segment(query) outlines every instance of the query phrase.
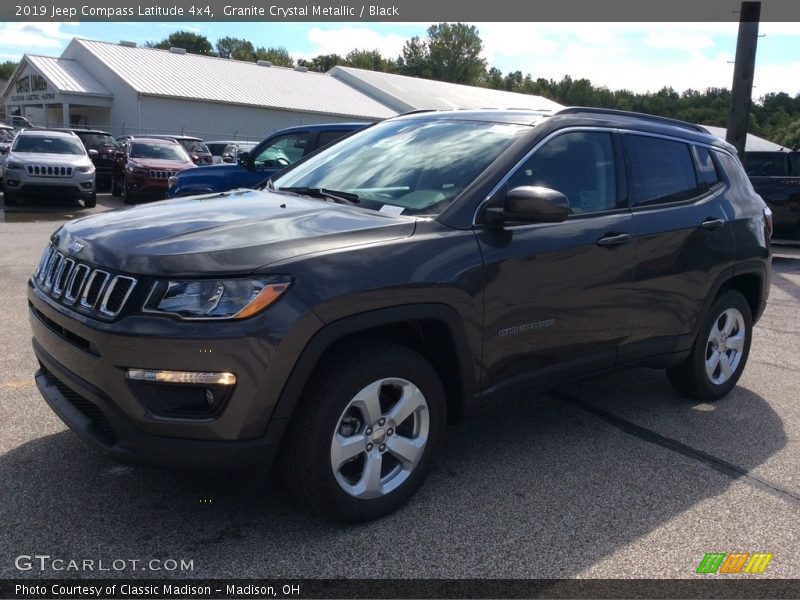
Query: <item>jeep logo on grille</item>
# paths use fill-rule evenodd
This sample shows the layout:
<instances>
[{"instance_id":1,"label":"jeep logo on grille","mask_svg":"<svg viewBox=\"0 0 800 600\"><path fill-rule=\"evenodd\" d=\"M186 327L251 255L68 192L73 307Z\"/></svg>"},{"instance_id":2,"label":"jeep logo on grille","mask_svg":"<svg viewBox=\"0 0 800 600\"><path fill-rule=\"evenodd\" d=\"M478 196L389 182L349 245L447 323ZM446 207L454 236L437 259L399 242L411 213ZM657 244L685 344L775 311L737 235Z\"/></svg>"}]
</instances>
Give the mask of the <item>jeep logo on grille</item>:
<instances>
[{"instance_id":1,"label":"jeep logo on grille","mask_svg":"<svg viewBox=\"0 0 800 600\"><path fill-rule=\"evenodd\" d=\"M85 246L85 244L77 240L70 243L68 247L68 251L73 254L77 254L81 252L81 251Z\"/></svg>"}]
</instances>

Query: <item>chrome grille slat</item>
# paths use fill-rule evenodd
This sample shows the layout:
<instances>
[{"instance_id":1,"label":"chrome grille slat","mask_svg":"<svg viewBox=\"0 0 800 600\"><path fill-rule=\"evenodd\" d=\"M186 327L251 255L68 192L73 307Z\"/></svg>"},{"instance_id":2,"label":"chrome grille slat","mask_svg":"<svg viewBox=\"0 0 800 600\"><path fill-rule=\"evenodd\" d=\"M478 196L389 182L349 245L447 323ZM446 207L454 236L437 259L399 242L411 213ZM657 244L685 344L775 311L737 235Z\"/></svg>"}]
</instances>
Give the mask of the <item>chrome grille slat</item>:
<instances>
[{"instance_id":1,"label":"chrome grille slat","mask_svg":"<svg viewBox=\"0 0 800 600\"><path fill-rule=\"evenodd\" d=\"M77 305L82 311L98 313L105 317L117 317L125 307L138 281L135 277L110 273L102 269L96 269L61 252L51 242L44 251L32 278L45 293L62 304L69 306Z\"/></svg>"},{"instance_id":2,"label":"chrome grille slat","mask_svg":"<svg viewBox=\"0 0 800 600\"><path fill-rule=\"evenodd\" d=\"M44 177L72 177L73 167L59 166L29 165L25 168L29 174Z\"/></svg>"},{"instance_id":3,"label":"chrome grille slat","mask_svg":"<svg viewBox=\"0 0 800 600\"><path fill-rule=\"evenodd\" d=\"M168 179L169 177L173 176L178 172L167 170L160 170L150 169L150 177L154 179Z\"/></svg>"}]
</instances>

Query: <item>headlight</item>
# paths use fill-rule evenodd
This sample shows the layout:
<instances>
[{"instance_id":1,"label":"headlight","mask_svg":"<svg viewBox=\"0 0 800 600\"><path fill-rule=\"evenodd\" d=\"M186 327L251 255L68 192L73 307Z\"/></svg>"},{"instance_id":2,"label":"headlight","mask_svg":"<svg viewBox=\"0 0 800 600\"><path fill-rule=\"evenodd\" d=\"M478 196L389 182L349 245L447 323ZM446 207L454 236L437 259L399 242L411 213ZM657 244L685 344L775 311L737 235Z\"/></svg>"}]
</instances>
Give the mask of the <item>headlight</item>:
<instances>
[{"instance_id":1,"label":"headlight","mask_svg":"<svg viewBox=\"0 0 800 600\"><path fill-rule=\"evenodd\" d=\"M83 173L90 173L94 171L95 169L93 165L89 165L91 166L81 166L76 168L75 171Z\"/></svg>"},{"instance_id":2,"label":"headlight","mask_svg":"<svg viewBox=\"0 0 800 600\"><path fill-rule=\"evenodd\" d=\"M223 280L167 281L157 281L143 307L144 312L167 314L177 316L183 319L242 319L250 317L262 311L280 298L288 289L292 281L290 277L280 276Z\"/></svg>"},{"instance_id":3,"label":"headlight","mask_svg":"<svg viewBox=\"0 0 800 600\"><path fill-rule=\"evenodd\" d=\"M146 169L135 167L128 166L127 165L126 170L134 174L143 175L149 175L149 171Z\"/></svg>"},{"instance_id":4,"label":"headlight","mask_svg":"<svg viewBox=\"0 0 800 600\"><path fill-rule=\"evenodd\" d=\"M10 162L6 163L5 168L11 170L20 170L24 169L24 165L20 163L14 162Z\"/></svg>"},{"instance_id":5,"label":"headlight","mask_svg":"<svg viewBox=\"0 0 800 600\"><path fill-rule=\"evenodd\" d=\"M170 176L168 179L168 188L173 188L177 186L178 178L177 176Z\"/></svg>"}]
</instances>

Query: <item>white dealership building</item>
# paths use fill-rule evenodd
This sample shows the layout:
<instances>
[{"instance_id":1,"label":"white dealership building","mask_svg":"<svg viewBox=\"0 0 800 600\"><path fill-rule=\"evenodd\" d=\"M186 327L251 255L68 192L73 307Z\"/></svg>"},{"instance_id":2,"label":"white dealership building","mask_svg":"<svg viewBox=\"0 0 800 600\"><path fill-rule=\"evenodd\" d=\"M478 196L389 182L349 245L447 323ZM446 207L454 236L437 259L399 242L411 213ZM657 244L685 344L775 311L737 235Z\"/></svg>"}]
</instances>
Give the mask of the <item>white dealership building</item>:
<instances>
[{"instance_id":1,"label":"white dealership building","mask_svg":"<svg viewBox=\"0 0 800 600\"><path fill-rule=\"evenodd\" d=\"M558 109L561 105L540 97L335 66L329 73L314 73L302 68L280 68L263 61L257 63L190 54L181 49L162 50L137 46L128 42L112 43L73 38L59 58L26 54L0 94L7 115L23 115L36 125L55 127L87 127L106 130L113 134L168 133L194 135L206 139L261 139L271 132L289 126L313 123L352 121L369 122L417 109L502 108Z\"/></svg>"}]
</instances>

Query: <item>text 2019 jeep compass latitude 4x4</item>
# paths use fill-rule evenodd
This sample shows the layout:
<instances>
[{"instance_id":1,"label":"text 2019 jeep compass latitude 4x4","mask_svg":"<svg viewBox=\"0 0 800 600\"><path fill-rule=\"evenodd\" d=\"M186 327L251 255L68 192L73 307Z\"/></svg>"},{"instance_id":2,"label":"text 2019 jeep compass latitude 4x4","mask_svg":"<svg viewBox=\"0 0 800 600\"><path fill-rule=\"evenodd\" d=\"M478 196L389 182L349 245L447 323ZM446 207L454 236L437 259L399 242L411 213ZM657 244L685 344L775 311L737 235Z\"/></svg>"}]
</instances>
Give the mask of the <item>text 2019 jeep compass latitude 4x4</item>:
<instances>
[{"instance_id":1,"label":"text 2019 jeep compass latitude 4x4","mask_svg":"<svg viewBox=\"0 0 800 600\"><path fill-rule=\"evenodd\" d=\"M680 392L709 401L729 393L746 365L753 324L763 312L769 288L770 214L750 185L732 147L695 126L653 117L591 109L566 109L551 115L525 111L434 112L413 114L384 121L293 165L264 190L242 190L103 213L66 223L52 236L28 289L39 389L56 413L82 437L118 458L183 465L269 464L277 454L287 484L310 506L338 518L363 521L396 509L420 486L444 437L446 421L512 392L626 365L665 367Z\"/></svg>"}]
</instances>

